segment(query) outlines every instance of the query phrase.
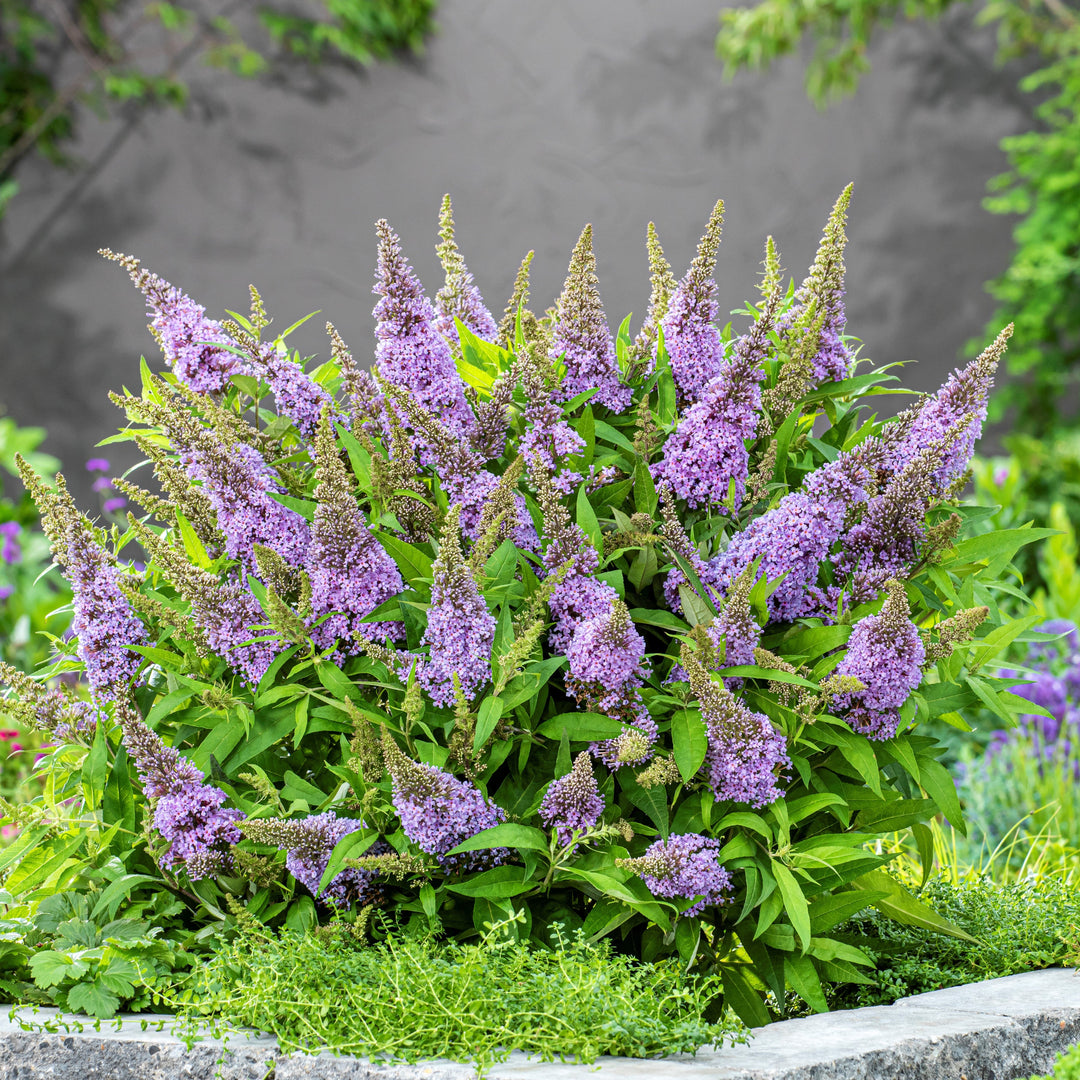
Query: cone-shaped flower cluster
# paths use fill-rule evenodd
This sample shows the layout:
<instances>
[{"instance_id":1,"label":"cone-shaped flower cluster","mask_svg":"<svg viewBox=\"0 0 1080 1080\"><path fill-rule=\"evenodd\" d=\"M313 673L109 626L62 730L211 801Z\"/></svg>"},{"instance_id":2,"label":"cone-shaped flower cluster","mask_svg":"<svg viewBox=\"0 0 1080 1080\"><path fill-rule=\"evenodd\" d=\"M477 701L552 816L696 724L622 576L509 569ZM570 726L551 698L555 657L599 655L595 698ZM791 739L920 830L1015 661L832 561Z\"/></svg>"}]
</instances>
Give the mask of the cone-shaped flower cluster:
<instances>
[{"instance_id":1,"label":"cone-shaped flower cluster","mask_svg":"<svg viewBox=\"0 0 1080 1080\"><path fill-rule=\"evenodd\" d=\"M992 344L964 368L953 373L936 394L924 400L893 427L898 436L888 441L888 465L894 471L900 471L932 444L952 436L942 461L932 474L934 494L945 491L967 468L987 414L988 399L994 376L1013 329L1011 323L998 336Z\"/></svg>"},{"instance_id":2,"label":"cone-shaped flower cluster","mask_svg":"<svg viewBox=\"0 0 1080 1080\"><path fill-rule=\"evenodd\" d=\"M879 741L895 736L900 720L899 709L921 682L925 648L917 627L910 621L910 610L903 583L893 580L887 584L887 597L880 614L867 616L856 623L848 642L846 655L836 669L836 675L856 678L864 684L865 690L837 697L837 706L847 709L846 718L853 728Z\"/></svg>"},{"instance_id":3,"label":"cone-shaped flower cluster","mask_svg":"<svg viewBox=\"0 0 1080 1080\"><path fill-rule=\"evenodd\" d=\"M273 341L260 345L248 365L251 373L266 381L274 398L278 414L290 418L302 436L311 438L323 412L329 410L332 420L343 424L346 418L337 411L334 400L326 389L309 376L295 359L277 348Z\"/></svg>"},{"instance_id":4,"label":"cone-shaped flower cluster","mask_svg":"<svg viewBox=\"0 0 1080 1080\"><path fill-rule=\"evenodd\" d=\"M50 538L53 553L72 586L74 613L71 630L78 636L78 655L85 665L87 679L96 700L100 702L114 699L134 674L143 659L128 647L146 642L145 630L119 585L121 571L98 541L90 524L77 510L61 474L56 474L56 489L47 489L22 458L18 457L18 465L23 481L39 506L43 525Z\"/></svg>"},{"instance_id":5,"label":"cone-shaped flower cluster","mask_svg":"<svg viewBox=\"0 0 1080 1080\"><path fill-rule=\"evenodd\" d=\"M700 398L684 414L676 430L665 443L663 461L657 471L691 507L716 507L725 511L731 484L734 512L741 507L745 492L749 460L745 442L754 435L760 412L761 399L760 384L765 375L762 366L769 348L769 335L779 298L779 291L773 293L765 313L736 344L730 357L722 363L718 374L706 386Z\"/></svg>"},{"instance_id":6,"label":"cone-shaped flower cluster","mask_svg":"<svg viewBox=\"0 0 1080 1080\"><path fill-rule=\"evenodd\" d=\"M557 840L561 847L570 843L574 832L583 832L596 826L605 808L592 768L590 756L587 752L580 752L575 759L571 771L551 783L539 807L539 816L547 827L555 828Z\"/></svg>"},{"instance_id":7,"label":"cone-shaped flower cluster","mask_svg":"<svg viewBox=\"0 0 1080 1080\"><path fill-rule=\"evenodd\" d=\"M640 690L648 671L645 661L645 642L634 626L625 604L617 598L612 600L607 611L582 620L576 627L566 653L568 665L566 687L587 709L619 719L630 725L632 730L592 745L591 751L611 769L627 764L641 764L649 759L657 734L657 728L642 701Z\"/></svg>"},{"instance_id":8,"label":"cone-shaped flower cluster","mask_svg":"<svg viewBox=\"0 0 1080 1080\"><path fill-rule=\"evenodd\" d=\"M555 572L569 562L569 569L549 600L549 609L555 624L547 635L551 649L565 653L579 623L588 618L606 615L617 594L613 587L595 577L599 564L599 556L579 525L571 521L568 512L556 493L551 477L543 469L536 469L532 474L538 489L539 501L543 515L545 547L542 561L548 573Z\"/></svg>"},{"instance_id":9,"label":"cone-shaped flower cluster","mask_svg":"<svg viewBox=\"0 0 1080 1080\"><path fill-rule=\"evenodd\" d=\"M205 308L158 276L141 269L140 260L101 248L101 255L124 266L135 284L143 293L150 307L151 329L160 343L166 359L179 379L193 390L200 393L220 392L228 385L231 375L243 371L243 362L231 349L233 343L218 321L205 318Z\"/></svg>"},{"instance_id":10,"label":"cone-shaped flower cluster","mask_svg":"<svg viewBox=\"0 0 1080 1080\"><path fill-rule=\"evenodd\" d=\"M490 659L496 624L463 557L460 544L459 507L453 507L448 514L442 531L439 553L433 567L432 601L422 642L429 647L429 656L419 667L417 679L437 705L451 705L455 699L454 680L455 674L463 693L470 701L490 676Z\"/></svg>"},{"instance_id":11,"label":"cone-shaped flower cluster","mask_svg":"<svg viewBox=\"0 0 1080 1080\"><path fill-rule=\"evenodd\" d=\"M699 400L706 387L720 372L723 356L723 343L714 323L718 310L714 274L723 221L724 205L719 200L714 208L692 264L671 297L662 324L665 347L668 353L680 407L686 407Z\"/></svg>"},{"instance_id":12,"label":"cone-shaped flower cluster","mask_svg":"<svg viewBox=\"0 0 1080 1080\"><path fill-rule=\"evenodd\" d=\"M163 867L171 869L183 868L192 881L227 869L231 866L230 845L239 842L241 834L235 823L244 816L241 811L222 807L227 797L223 791L206 783L202 773L173 747L169 747L147 726L130 700L117 699L116 714L123 732L123 745L136 766L146 794L157 800L154 810L154 828L171 844L160 860Z\"/></svg>"},{"instance_id":13,"label":"cone-shaped flower cluster","mask_svg":"<svg viewBox=\"0 0 1080 1080\"><path fill-rule=\"evenodd\" d=\"M0 683L6 684L15 693L2 701L5 713L22 726L44 732L57 739L70 742L92 739L102 715L100 708L89 702L75 697L70 688L63 686L51 688L4 662L0 662Z\"/></svg>"},{"instance_id":14,"label":"cone-shaped flower cluster","mask_svg":"<svg viewBox=\"0 0 1080 1080\"><path fill-rule=\"evenodd\" d=\"M436 327L455 352L458 345L458 333L454 321L455 317L477 336L488 341L495 341L498 328L492 315L485 305L455 241L451 200L449 194L444 195L439 217L439 233L441 241L436 250L445 273L445 285L436 293L434 306L437 313Z\"/></svg>"},{"instance_id":15,"label":"cone-shaped flower cluster","mask_svg":"<svg viewBox=\"0 0 1080 1080\"><path fill-rule=\"evenodd\" d=\"M379 241L379 259L374 292L382 297L373 309L377 324L376 369L383 378L401 388L442 421L456 436L469 438L475 426L475 420L465 396L464 385L457 371L450 348L437 329L435 312L412 268L402 252L399 239L384 219L376 224Z\"/></svg>"},{"instance_id":16,"label":"cone-shaped flower cluster","mask_svg":"<svg viewBox=\"0 0 1080 1080\"><path fill-rule=\"evenodd\" d=\"M499 806L488 801L476 786L432 765L420 764L406 757L387 735L383 742L384 759L391 778L393 803L406 836L423 851L433 856L446 870L459 871L498 864L508 856L506 849L498 848L449 856L448 852L471 837L504 821L505 813Z\"/></svg>"},{"instance_id":17,"label":"cone-shaped flower cluster","mask_svg":"<svg viewBox=\"0 0 1080 1080\"><path fill-rule=\"evenodd\" d=\"M348 475L338 455L328 416L324 414L314 442L314 453L318 480L315 492L317 502L305 564L311 587L311 608L312 636L319 648L327 648L339 641L350 651L353 636L358 630L375 637L388 634L398 640L404 635L401 622L366 624L359 622L381 604L404 589L400 571L369 529L352 493ZM330 615L319 624L319 618Z\"/></svg>"},{"instance_id":18,"label":"cone-shaped flower cluster","mask_svg":"<svg viewBox=\"0 0 1080 1080\"><path fill-rule=\"evenodd\" d=\"M672 834L651 844L642 857L617 860L619 865L638 874L654 896L673 900L698 898L696 902L683 912L683 916L689 918L701 913L708 906L725 903L732 886L730 873L717 861L720 845L718 839L692 834Z\"/></svg>"},{"instance_id":19,"label":"cone-shaped flower cluster","mask_svg":"<svg viewBox=\"0 0 1080 1080\"><path fill-rule=\"evenodd\" d=\"M342 906L352 903L359 907L374 902L380 895L375 873L366 869L348 868L335 875L322 892L319 887L334 848L344 837L364 827L363 820L340 817L331 810L301 819L253 819L245 822L242 829L244 835L257 843L273 845L287 851L286 870L317 899ZM376 854L390 850L385 842L377 841L367 852Z\"/></svg>"},{"instance_id":20,"label":"cone-shaped flower cluster","mask_svg":"<svg viewBox=\"0 0 1080 1080\"><path fill-rule=\"evenodd\" d=\"M568 400L587 390L598 389L592 400L616 412L625 410L631 401L631 389L620 382L614 343L600 298L598 282L595 271L596 262L592 247L592 226L586 225L572 253L565 285L558 302L552 333L552 359L564 358L567 372L562 384L562 400Z\"/></svg>"},{"instance_id":21,"label":"cone-shaped flower cluster","mask_svg":"<svg viewBox=\"0 0 1080 1080\"><path fill-rule=\"evenodd\" d=\"M771 804L784 794L778 782L790 763L783 734L775 729L765 715L753 711L729 690L713 680L696 655L684 646L681 657L692 691L698 699L706 729L708 744L704 767L709 784L718 799L745 803L756 808Z\"/></svg>"},{"instance_id":22,"label":"cone-shaped flower cluster","mask_svg":"<svg viewBox=\"0 0 1080 1080\"><path fill-rule=\"evenodd\" d=\"M658 330L666 314L670 300L678 285L661 246L654 223L650 222L647 227L647 248L650 272L651 293L647 315L634 341L632 350L634 357L643 364L646 371L652 370L658 338Z\"/></svg>"},{"instance_id":23,"label":"cone-shaped flower cluster","mask_svg":"<svg viewBox=\"0 0 1080 1080\"><path fill-rule=\"evenodd\" d=\"M843 532L847 513L867 500L866 486L873 476L872 465L878 450L877 445L864 443L814 472L806 480L801 490L786 495L776 508L752 520L746 529L734 536L727 550L713 562L709 570L718 582L728 585L756 559L760 559L759 570L770 582L786 575L767 603L771 617L779 621L791 620L812 609L815 602L812 590L817 578L819 565Z\"/></svg>"}]
</instances>

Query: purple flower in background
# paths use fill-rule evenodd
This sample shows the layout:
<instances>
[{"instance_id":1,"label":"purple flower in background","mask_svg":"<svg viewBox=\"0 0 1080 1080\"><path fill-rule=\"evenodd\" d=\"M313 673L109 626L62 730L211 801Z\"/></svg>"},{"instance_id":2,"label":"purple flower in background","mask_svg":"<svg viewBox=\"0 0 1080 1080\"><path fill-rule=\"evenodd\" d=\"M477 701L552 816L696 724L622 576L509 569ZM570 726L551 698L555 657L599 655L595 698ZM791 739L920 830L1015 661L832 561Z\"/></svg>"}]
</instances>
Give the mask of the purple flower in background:
<instances>
[{"instance_id":1,"label":"purple flower in background","mask_svg":"<svg viewBox=\"0 0 1080 1080\"><path fill-rule=\"evenodd\" d=\"M145 723L129 699L117 699L116 712L123 731L123 744L138 770L146 795L157 800L154 813L154 827L171 846L161 857L160 866L170 869L182 866L192 881L232 867L228 846L240 841L241 834L235 823L244 816L241 811L222 807L226 797L221 790L206 783L200 770L184 758L176 748L167 746Z\"/></svg>"},{"instance_id":2,"label":"purple flower in background","mask_svg":"<svg viewBox=\"0 0 1080 1080\"><path fill-rule=\"evenodd\" d=\"M218 321L205 318L205 308L158 276L142 269L139 260L101 248L102 255L123 265L148 302L152 331L162 347L166 360L180 381L198 393L220 392L226 388L232 375L243 370L242 360L229 349L234 345Z\"/></svg>"},{"instance_id":3,"label":"purple flower in background","mask_svg":"<svg viewBox=\"0 0 1080 1080\"><path fill-rule=\"evenodd\" d=\"M597 826L605 807L593 772L589 753L582 751L575 759L571 771L550 784L538 810L539 816L547 827L556 829L557 841L561 847L569 844L575 831L582 832Z\"/></svg>"},{"instance_id":4,"label":"purple flower in background","mask_svg":"<svg viewBox=\"0 0 1080 1080\"><path fill-rule=\"evenodd\" d=\"M592 400L616 412L624 411L631 402L631 389L621 383L614 343L601 302L595 269L596 263L592 248L592 226L587 224L573 250L563 291L558 301L552 328L551 358L564 360L567 372L562 384L561 398L568 400L587 390L598 390Z\"/></svg>"},{"instance_id":5,"label":"purple flower in background","mask_svg":"<svg viewBox=\"0 0 1080 1080\"><path fill-rule=\"evenodd\" d=\"M4 601L12 595L14 591L14 587L9 585L0 586L0 601Z\"/></svg>"},{"instance_id":6,"label":"purple flower in background","mask_svg":"<svg viewBox=\"0 0 1080 1080\"><path fill-rule=\"evenodd\" d=\"M680 406L684 408L699 400L706 387L720 372L724 356L722 339L714 323L718 310L714 274L722 224L724 207L721 200L715 205L691 266L670 297L666 313L661 324Z\"/></svg>"},{"instance_id":7,"label":"purple flower in background","mask_svg":"<svg viewBox=\"0 0 1080 1080\"><path fill-rule=\"evenodd\" d=\"M683 415L676 429L664 444L664 458L657 471L692 508L705 507L728 512L722 504L728 499L730 484L734 484L734 510L739 510L744 497L750 457L744 442L754 435L761 406L760 382L765 377L762 365L767 355L778 293L774 293L770 306L749 332L738 340L729 358L723 362L718 374L707 384L701 397Z\"/></svg>"},{"instance_id":8,"label":"purple flower in background","mask_svg":"<svg viewBox=\"0 0 1080 1080\"><path fill-rule=\"evenodd\" d=\"M0 522L0 558L4 563L9 565L21 561L22 551L17 539L22 531L22 527L17 521Z\"/></svg>"},{"instance_id":9,"label":"purple flower in background","mask_svg":"<svg viewBox=\"0 0 1080 1080\"><path fill-rule=\"evenodd\" d=\"M422 642L429 647L429 656L418 668L417 678L436 705L451 705L455 699L454 682L455 675L466 698L471 700L491 675L490 660L496 624L462 555L460 544L459 507L453 507L447 516L433 573L432 601Z\"/></svg>"},{"instance_id":10,"label":"purple flower in background","mask_svg":"<svg viewBox=\"0 0 1080 1080\"><path fill-rule=\"evenodd\" d=\"M415 274L402 252L399 239L384 219L375 224L379 239L379 259L374 292L382 297L374 309L377 326L376 368L382 377L410 394L457 436L467 438L474 432L477 423L465 397L464 385L458 373L449 347L436 328L435 313Z\"/></svg>"},{"instance_id":11,"label":"purple flower in background","mask_svg":"<svg viewBox=\"0 0 1080 1080\"><path fill-rule=\"evenodd\" d=\"M699 914L708 906L726 903L732 887L731 875L718 861L720 840L696 834L672 834L650 845L642 857L618 860L618 865L636 872L654 896L669 899L698 899L682 915L688 918Z\"/></svg>"},{"instance_id":12,"label":"purple flower in background","mask_svg":"<svg viewBox=\"0 0 1080 1080\"><path fill-rule=\"evenodd\" d=\"M420 764L408 758L388 739L384 739L384 754L392 782L392 799L406 836L423 851L436 857L441 866L450 871L461 871L499 864L508 856L507 848L498 848L449 856L447 852L478 833L505 821L506 815L500 807L487 801L475 785L458 779L433 765Z\"/></svg>"},{"instance_id":13,"label":"purple flower in background","mask_svg":"<svg viewBox=\"0 0 1080 1080\"><path fill-rule=\"evenodd\" d=\"M107 459L101 458L91 458L85 462L86 471L94 472L107 473L110 469L110 463Z\"/></svg>"},{"instance_id":14,"label":"purple flower in background","mask_svg":"<svg viewBox=\"0 0 1080 1080\"><path fill-rule=\"evenodd\" d=\"M836 675L854 677L864 684L864 690L836 696L836 706L848 709L846 718L853 728L876 740L889 739L896 734L900 722L899 709L921 682L925 648L917 628L910 622L910 610L903 584L893 579L887 585L887 597L880 614L867 616L857 622L848 641L846 654L836 669Z\"/></svg>"},{"instance_id":15,"label":"purple flower in background","mask_svg":"<svg viewBox=\"0 0 1080 1080\"><path fill-rule=\"evenodd\" d=\"M103 504L103 511L108 514L116 512L124 508L127 504L126 498L120 496L105 500Z\"/></svg>"},{"instance_id":16,"label":"purple flower in background","mask_svg":"<svg viewBox=\"0 0 1080 1080\"><path fill-rule=\"evenodd\" d=\"M873 444L864 443L808 476L801 489L784 496L777 507L752 520L747 528L733 537L728 548L709 565L711 578L726 587L760 557L759 574L773 581L787 574L767 602L771 618L778 621L790 621L811 610L817 602L811 590L817 579L819 565L844 530L845 519L849 511L867 500L866 486L872 475L872 461L876 448Z\"/></svg>"}]
</instances>

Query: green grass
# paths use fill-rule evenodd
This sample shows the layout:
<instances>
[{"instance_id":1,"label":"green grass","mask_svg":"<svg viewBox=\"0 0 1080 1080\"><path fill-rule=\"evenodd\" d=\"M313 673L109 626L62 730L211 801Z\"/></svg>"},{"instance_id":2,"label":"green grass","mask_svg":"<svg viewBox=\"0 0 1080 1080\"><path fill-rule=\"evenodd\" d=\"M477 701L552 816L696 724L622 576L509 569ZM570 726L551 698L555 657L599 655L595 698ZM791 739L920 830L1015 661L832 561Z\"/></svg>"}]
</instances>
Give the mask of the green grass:
<instances>
[{"instance_id":1,"label":"green grass","mask_svg":"<svg viewBox=\"0 0 1080 1080\"><path fill-rule=\"evenodd\" d=\"M699 1047L745 1040L744 1030L734 1018L715 1022L706 1015L721 986L717 977L688 980L676 962L645 965L610 951L606 942L591 946L575 939L549 951L489 938L473 945L393 938L365 947L345 929L333 934L263 933L248 929L193 974L183 987L181 1011L186 1024L249 1026L275 1034L284 1051L319 1051L409 1061L436 1057L475 1061L481 1069L519 1049L547 1060L592 1061L604 1054L644 1057L696 1051Z\"/></svg>"}]
</instances>

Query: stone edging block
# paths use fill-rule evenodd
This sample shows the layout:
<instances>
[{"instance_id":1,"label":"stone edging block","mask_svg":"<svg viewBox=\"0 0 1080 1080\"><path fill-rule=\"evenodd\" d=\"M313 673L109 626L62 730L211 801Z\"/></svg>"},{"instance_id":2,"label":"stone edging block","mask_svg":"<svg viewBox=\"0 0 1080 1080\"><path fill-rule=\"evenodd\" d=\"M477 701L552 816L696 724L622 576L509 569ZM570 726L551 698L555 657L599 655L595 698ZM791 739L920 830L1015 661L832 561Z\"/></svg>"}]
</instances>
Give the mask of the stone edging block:
<instances>
[{"instance_id":1,"label":"stone edging block","mask_svg":"<svg viewBox=\"0 0 1080 1080\"><path fill-rule=\"evenodd\" d=\"M490 1080L746 1080L1012 1080L1048 1072L1057 1053L1080 1041L1080 974L1070 969L1049 969L908 997L892 1005L817 1015L756 1028L751 1044L658 1059L602 1058L593 1066L538 1062L518 1052L489 1071ZM327 1055L280 1055L273 1037L252 1032L234 1033L225 1042L207 1038L188 1050L182 1040L170 1033L171 1016L128 1016L120 1022L103 1022L98 1032L82 1018L83 1031L49 1032L24 1030L5 1014L0 1020L0 1080L242 1080L353 1080L466 1080L476 1074L470 1065L437 1060L417 1065L377 1065L364 1060ZM25 1021L56 1022L57 1010L22 1008L18 1013Z\"/></svg>"}]
</instances>

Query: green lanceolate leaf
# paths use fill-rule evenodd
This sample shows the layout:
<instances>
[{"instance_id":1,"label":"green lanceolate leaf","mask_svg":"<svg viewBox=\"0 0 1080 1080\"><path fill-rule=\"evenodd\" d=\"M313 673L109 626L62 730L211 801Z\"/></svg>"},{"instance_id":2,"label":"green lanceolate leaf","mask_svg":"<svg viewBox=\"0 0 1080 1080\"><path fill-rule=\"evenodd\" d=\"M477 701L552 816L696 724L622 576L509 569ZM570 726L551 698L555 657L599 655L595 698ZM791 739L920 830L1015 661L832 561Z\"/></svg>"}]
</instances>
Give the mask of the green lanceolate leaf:
<instances>
[{"instance_id":1,"label":"green lanceolate leaf","mask_svg":"<svg viewBox=\"0 0 1080 1080\"><path fill-rule=\"evenodd\" d=\"M854 887L883 894L872 903L876 909L886 916L906 925L918 927L971 942L977 941L956 925L939 915L911 894L884 870L874 870L851 882Z\"/></svg>"},{"instance_id":2,"label":"green lanceolate leaf","mask_svg":"<svg viewBox=\"0 0 1080 1080\"><path fill-rule=\"evenodd\" d=\"M681 710L672 717L671 733L675 763L684 782L689 782L699 771L704 761L708 747L705 725L699 713L688 710Z\"/></svg>"},{"instance_id":3,"label":"green lanceolate leaf","mask_svg":"<svg viewBox=\"0 0 1080 1080\"><path fill-rule=\"evenodd\" d=\"M452 855L472 851L488 850L492 848L507 847L548 853L550 845L549 838L540 828L507 822L484 830L453 848L448 854Z\"/></svg>"}]
</instances>

